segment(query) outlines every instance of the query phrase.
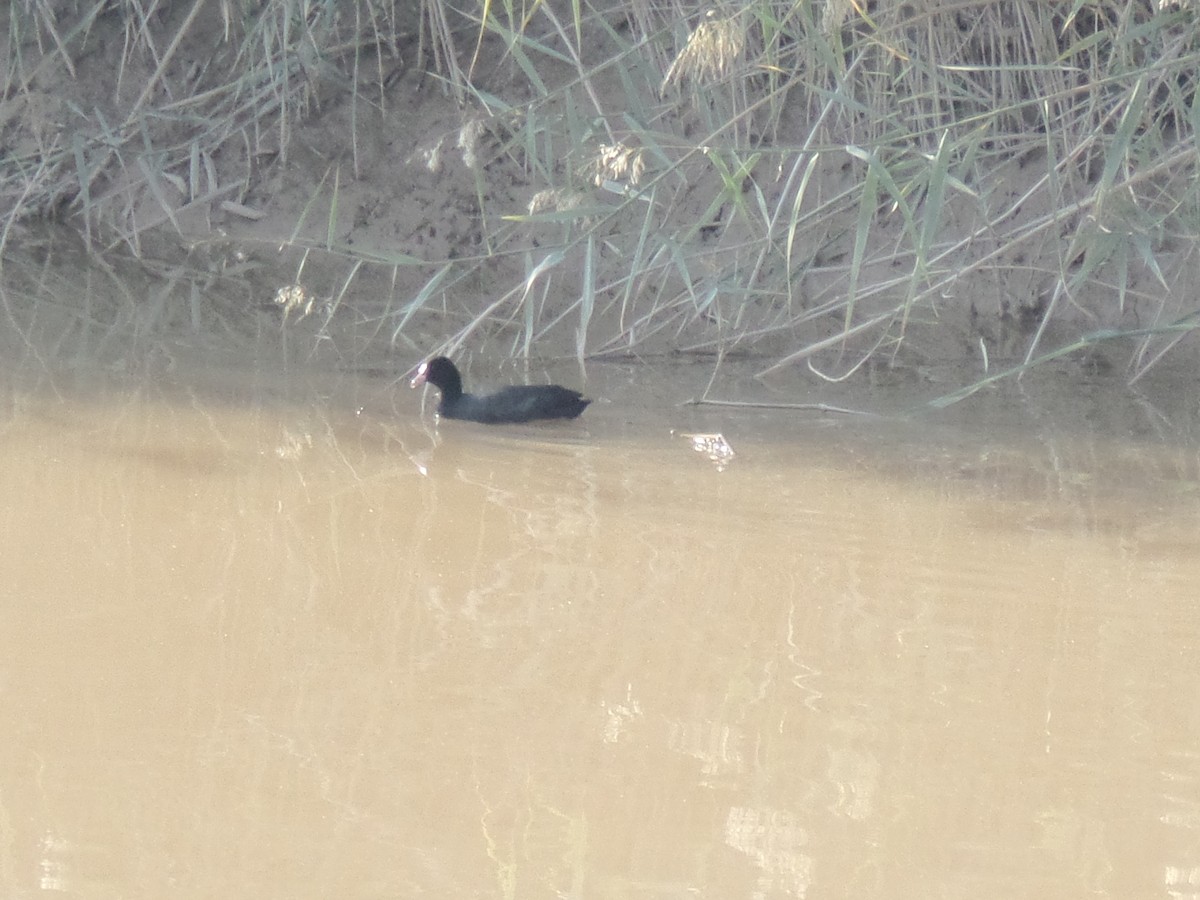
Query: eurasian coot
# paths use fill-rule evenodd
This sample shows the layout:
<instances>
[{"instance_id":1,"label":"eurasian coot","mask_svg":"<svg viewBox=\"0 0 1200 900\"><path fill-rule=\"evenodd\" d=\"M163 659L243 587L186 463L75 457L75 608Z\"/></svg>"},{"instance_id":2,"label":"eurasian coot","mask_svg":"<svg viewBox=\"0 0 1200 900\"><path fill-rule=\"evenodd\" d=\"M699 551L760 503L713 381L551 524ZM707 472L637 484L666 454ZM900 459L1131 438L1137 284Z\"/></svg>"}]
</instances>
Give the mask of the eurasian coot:
<instances>
[{"instance_id":1,"label":"eurasian coot","mask_svg":"<svg viewBox=\"0 0 1200 900\"><path fill-rule=\"evenodd\" d=\"M443 417L491 424L518 423L544 419L572 419L578 416L591 401L576 391L556 385L509 386L487 395L481 396L464 393L460 373L451 360L439 356L421 364L411 382L413 388L428 383L440 389L441 399L437 411Z\"/></svg>"}]
</instances>

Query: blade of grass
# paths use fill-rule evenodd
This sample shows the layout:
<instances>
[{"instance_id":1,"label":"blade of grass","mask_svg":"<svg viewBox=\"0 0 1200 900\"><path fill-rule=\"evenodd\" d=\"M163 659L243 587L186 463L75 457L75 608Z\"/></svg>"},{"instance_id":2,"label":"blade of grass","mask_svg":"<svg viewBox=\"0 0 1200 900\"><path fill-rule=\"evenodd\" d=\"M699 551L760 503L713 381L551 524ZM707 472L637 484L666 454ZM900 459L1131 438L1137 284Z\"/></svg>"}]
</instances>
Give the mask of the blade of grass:
<instances>
[{"instance_id":1,"label":"blade of grass","mask_svg":"<svg viewBox=\"0 0 1200 900\"><path fill-rule=\"evenodd\" d=\"M330 251L336 242L338 210L340 191L340 165L334 169L334 179L327 218L326 231L326 249Z\"/></svg>"},{"instance_id":2,"label":"blade of grass","mask_svg":"<svg viewBox=\"0 0 1200 900\"><path fill-rule=\"evenodd\" d=\"M443 266L429 278L416 295L401 311L401 317L392 334L390 341L391 346L395 346L399 336L408 322L415 313L424 308L429 299L455 267L455 263L448 263Z\"/></svg>"},{"instance_id":3,"label":"blade of grass","mask_svg":"<svg viewBox=\"0 0 1200 900\"><path fill-rule=\"evenodd\" d=\"M878 206L878 168L868 164L867 171L859 198L854 243L848 277L848 293L845 304L843 331L849 330L853 316L866 249ZM862 158L867 155L858 148L848 148L847 151L853 156Z\"/></svg>"},{"instance_id":4,"label":"blade of grass","mask_svg":"<svg viewBox=\"0 0 1200 900\"><path fill-rule=\"evenodd\" d=\"M586 355L586 343L589 323L592 315L595 299L595 275L594 262L595 240L593 235L589 235L585 247L585 254L583 267L579 322L576 332L576 356L581 366Z\"/></svg>"}]
</instances>

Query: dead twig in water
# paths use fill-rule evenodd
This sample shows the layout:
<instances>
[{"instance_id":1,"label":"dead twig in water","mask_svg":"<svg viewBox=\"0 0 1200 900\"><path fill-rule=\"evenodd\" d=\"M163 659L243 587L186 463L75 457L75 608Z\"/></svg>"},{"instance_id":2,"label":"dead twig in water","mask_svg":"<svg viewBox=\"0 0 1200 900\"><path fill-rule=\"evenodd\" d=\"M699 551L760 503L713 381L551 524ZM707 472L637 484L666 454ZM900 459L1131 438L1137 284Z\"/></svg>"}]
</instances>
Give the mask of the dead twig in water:
<instances>
[{"instance_id":1,"label":"dead twig in water","mask_svg":"<svg viewBox=\"0 0 1200 900\"><path fill-rule=\"evenodd\" d=\"M702 397L685 400L679 405L705 405L729 407L802 410L874 417L881 417L880 414L868 411L845 408L822 403L798 403L755 401L738 401L714 399Z\"/></svg>"}]
</instances>

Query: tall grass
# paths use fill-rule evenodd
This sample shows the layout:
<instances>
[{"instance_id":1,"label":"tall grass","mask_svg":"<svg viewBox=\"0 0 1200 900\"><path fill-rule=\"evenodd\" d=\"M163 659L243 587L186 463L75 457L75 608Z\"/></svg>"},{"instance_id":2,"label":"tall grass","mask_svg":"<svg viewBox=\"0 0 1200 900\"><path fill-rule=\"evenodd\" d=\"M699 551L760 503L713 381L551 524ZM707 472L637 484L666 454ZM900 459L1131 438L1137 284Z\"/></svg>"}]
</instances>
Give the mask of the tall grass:
<instances>
[{"instance_id":1,"label":"tall grass","mask_svg":"<svg viewBox=\"0 0 1200 900\"><path fill-rule=\"evenodd\" d=\"M427 155L458 154L484 238L478 249L427 260L401 246L392 255L339 245L333 201L324 241L305 245L343 260L348 271L337 304L356 304L398 342L419 323L443 322L449 295L458 298L464 314L444 331L446 348L500 336L506 350L529 355L551 346L583 358L655 353L756 354L764 371L803 364L825 379L846 378L869 360L903 361L933 328L980 348L978 383L1102 341L1128 344L1131 379L1141 376L1193 328L1200 194L1195 137L1200 118L1200 31L1192 5L1130 0L912 2L871 6L840 0L756 0L712 6L681 2L453 3L425 0L408 20L402 3L198 0L165 13L149 0L11 6L5 95L19 103L51 71L72 78L97 20L115 8L127 24L120 68L151 71L141 89L64 113L72 128L28 127L13 156L0 161L1 247L19 224L42 214L71 218L95 248L121 242L137 251L149 229L182 229L181 215L223 201L236 211L252 188L263 156L286 160L295 126L335 84L357 107L382 107L406 38L448 96L463 104L463 128L452 152L429 136ZM364 266L413 285L403 296L374 305L354 299L345 286ZM488 180L498 159L530 181L527 206L497 206ZM490 299L473 307L467 297L483 283ZM346 135L351 165L358 167L356 135ZM213 59L196 70L178 64L185 57ZM235 176L224 158L233 154L244 161Z\"/></svg>"},{"instance_id":2,"label":"tall grass","mask_svg":"<svg viewBox=\"0 0 1200 900\"><path fill-rule=\"evenodd\" d=\"M6 237L18 223L38 218L68 218L78 223L92 250L123 243L137 254L143 234L164 224L180 232L180 217L224 201L230 211L253 209L238 202L251 193L262 161L277 156L286 161L295 124L314 107L323 86L333 83L350 92L355 103L377 103L406 29L416 30L417 18L407 3L358 1L342 4L279 0L260 4L237 0L202 0L166 5L149 0L17 0L5 10L4 94L16 137L0 161L0 208ZM369 54L375 70L363 71L364 52Z\"/></svg>"},{"instance_id":3,"label":"tall grass","mask_svg":"<svg viewBox=\"0 0 1200 900\"><path fill-rule=\"evenodd\" d=\"M587 211L537 210L505 220L526 225L570 222L555 245L540 245L542 282L569 299L544 326L574 315L575 351L580 357L668 351L721 354L735 348L762 354L764 371L803 362L825 378L843 378L871 358L901 359L915 324L957 331L979 347L980 379L1007 358L1010 372L1123 335L1132 346L1130 374L1136 378L1190 327L1199 205L1195 139L1200 103L1195 89L1200 52L1193 9L1128 2L887 3L867 16L860 4L757 1L735 7L578 5L574 24L537 29L538 8L475 19L476 34L502 41L516 77L565 61L574 74L551 87L545 78L528 79L534 98L520 109L526 165L546 178L543 191L588 192ZM565 170L539 151L542 132L552 132L580 163ZM523 232L498 230L493 239L497 255L524 249ZM574 43L579 33L596 37L590 54ZM466 329L489 329L494 309ZM597 237L610 252L594 256ZM593 118L568 114L587 106Z\"/></svg>"}]
</instances>

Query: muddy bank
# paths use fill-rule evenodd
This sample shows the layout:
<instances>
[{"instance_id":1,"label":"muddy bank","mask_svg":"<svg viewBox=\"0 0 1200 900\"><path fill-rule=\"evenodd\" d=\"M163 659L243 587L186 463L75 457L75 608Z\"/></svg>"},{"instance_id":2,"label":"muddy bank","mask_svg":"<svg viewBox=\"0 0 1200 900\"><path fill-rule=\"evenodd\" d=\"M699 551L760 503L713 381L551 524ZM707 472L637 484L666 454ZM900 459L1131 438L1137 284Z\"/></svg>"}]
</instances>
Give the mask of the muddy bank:
<instances>
[{"instance_id":1,"label":"muddy bank","mask_svg":"<svg viewBox=\"0 0 1200 900\"><path fill-rule=\"evenodd\" d=\"M37 252L36 216L58 219L96 256L138 258L164 279L151 303L188 306L190 319L241 328L242 310L279 305L295 345L357 367L399 354L410 364L437 348L491 357L622 359L741 357L757 360L757 372L789 368L808 390L829 390L829 378L867 384L933 371L958 377L948 391L1059 353L1071 359L1085 381L1102 368L1135 383L1168 355L1191 356L1194 236L1179 217L1195 200L1185 119L1171 111L1189 95L1170 79L1191 72L1187 6L1137 9L1129 31L1105 9L1061 21L1052 7L984 6L974 30L936 8L882 9L872 33L848 11L792 36L822 42L839 26L843 44L869 56L890 37L942 73L1005 70L976 56L1000 47L1012 78L991 83L917 85L915 108L943 92L981 97L977 135L948 118L938 146L927 123L898 144L883 140L897 107L880 89L893 57L844 71L846 107L830 111L816 57L786 56L796 81L762 82L764 46L732 19L678 17L678 34L636 15L602 15L578 48L552 14L525 22L521 45L452 18L415 22L408 7L384 4L357 17L330 7L297 22L287 4L266 3L256 18L232 21L224 4L199 4L140 15L137 4L102 4L90 10L9 9L3 64L15 77L4 103L6 248ZM1113 98L1088 105L1089 80L1070 81L1101 62L1157 54L1148 100L1128 71L1112 74ZM1141 104L1143 131L1094 126L1087 110ZM695 70L706 39L717 36L737 51ZM990 29L1006 35L1016 22L1037 39L1017 46L985 39ZM1161 208L1148 186L1180 204ZM988 91L1005 91L1005 103L985 103ZM1054 130L1029 112L1049 109Z\"/></svg>"}]
</instances>

